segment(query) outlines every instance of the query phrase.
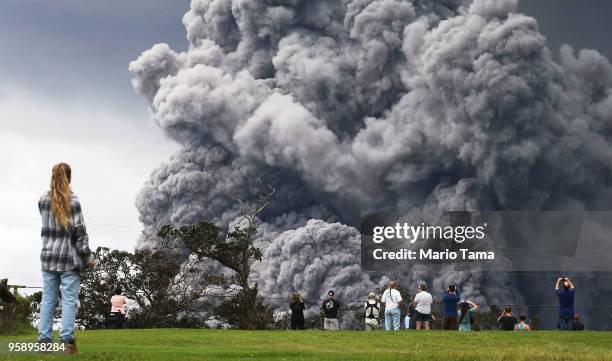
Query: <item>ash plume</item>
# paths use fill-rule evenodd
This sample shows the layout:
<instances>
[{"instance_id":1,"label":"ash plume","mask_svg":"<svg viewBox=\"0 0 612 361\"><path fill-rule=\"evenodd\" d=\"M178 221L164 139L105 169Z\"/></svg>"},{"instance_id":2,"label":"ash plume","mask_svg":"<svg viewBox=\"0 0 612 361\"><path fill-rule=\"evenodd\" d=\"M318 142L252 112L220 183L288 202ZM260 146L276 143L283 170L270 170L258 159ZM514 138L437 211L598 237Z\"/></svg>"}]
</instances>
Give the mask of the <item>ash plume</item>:
<instances>
[{"instance_id":1,"label":"ash plume","mask_svg":"<svg viewBox=\"0 0 612 361\"><path fill-rule=\"evenodd\" d=\"M612 165L612 69L608 60L593 49L576 51L563 45L556 61L534 18L517 13L517 0L432 1L418 0L193 0L183 19L189 43L188 51L176 53L165 44L157 44L129 64L135 90L148 98L153 120L183 147L169 161L155 170L136 200L141 220L149 230L163 224L184 225L205 218L226 225L239 214L237 199L254 199L253 182L258 176L278 190L273 202L262 216L263 230L258 241L264 252L264 262L255 264L253 278L266 296L285 296L296 289L316 301L333 287L343 299L357 300L397 275L363 274L359 265L358 225L361 210L386 208L436 215L447 210L605 210L611 199L610 172ZM464 285L464 294L484 303L521 302L525 290L518 291L514 280L503 275L456 273L446 269L430 268L401 276L409 289L422 279L441 290L449 280Z\"/></svg>"}]
</instances>

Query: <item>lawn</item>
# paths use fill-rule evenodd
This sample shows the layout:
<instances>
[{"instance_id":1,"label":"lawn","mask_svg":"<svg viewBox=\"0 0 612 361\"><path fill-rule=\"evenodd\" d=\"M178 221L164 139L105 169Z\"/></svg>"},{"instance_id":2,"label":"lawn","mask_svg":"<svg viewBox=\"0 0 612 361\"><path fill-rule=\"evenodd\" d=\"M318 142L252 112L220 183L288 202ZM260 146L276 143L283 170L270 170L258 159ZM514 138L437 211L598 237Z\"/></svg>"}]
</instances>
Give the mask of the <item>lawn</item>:
<instances>
[{"instance_id":1,"label":"lawn","mask_svg":"<svg viewBox=\"0 0 612 361\"><path fill-rule=\"evenodd\" d=\"M604 332L559 332L547 331L523 333L513 332L478 332L466 333L435 331L425 332L372 332L344 331L333 333L318 331L249 331L170 329L149 329L145 330L113 330L83 331L78 333L78 345L80 353L72 358L76 360L173 360L314 360L318 361L335 360L351 361L356 360L434 360L438 361L485 360L612 360L612 334ZM36 336L0 336L0 344L4 343L0 359L17 360L65 360L65 355L19 354L6 354L6 341L34 341Z\"/></svg>"}]
</instances>

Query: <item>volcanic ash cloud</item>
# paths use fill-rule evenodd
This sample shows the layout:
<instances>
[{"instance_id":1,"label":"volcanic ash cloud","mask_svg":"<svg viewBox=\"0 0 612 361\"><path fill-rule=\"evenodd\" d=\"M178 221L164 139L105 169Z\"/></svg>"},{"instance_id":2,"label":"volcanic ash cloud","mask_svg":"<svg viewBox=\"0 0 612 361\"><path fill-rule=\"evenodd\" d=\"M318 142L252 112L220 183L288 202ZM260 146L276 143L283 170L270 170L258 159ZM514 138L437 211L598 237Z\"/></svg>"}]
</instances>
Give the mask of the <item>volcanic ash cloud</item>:
<instances>
[{"instance_id":1,"label":"volcanic ash cloud","mask_svg":"<svg viewBox=\"0 0 612 361\"><path fill-rule=\"evenodd\" d=\"M154 172L136 200L142 222L150 229L163 224L186 224L205 218L228 225L240 211L235 199L253 200L256 195L256 177L278 189L273 202L262 217L263 229L259 242L267 258L255 266L253 278L267 295L285 295L294 289L317 299L329 288L344 289L344 299L357 299L389 279L382 274L363 275L359 269L358 227L360 210L381 208L436 215L446 210L483 210L600 209L610 202L612 110L612 70L607 59L591 49L576 53L568 46L561 47L559 61L555 61L534 18L516 13L516 1L332 0L194 0L183 19L190 48L177 54L165 44L157 44L130 64L135 90L149 99L153 120L183 148ZM454 277L469 283L468 294L488 302L521 298L514 292L484 292L511 286L503 276L481 275L455 275L440 268L404 275L405 283L424 278L439 287Z\"/></svg>"}]
</instances>

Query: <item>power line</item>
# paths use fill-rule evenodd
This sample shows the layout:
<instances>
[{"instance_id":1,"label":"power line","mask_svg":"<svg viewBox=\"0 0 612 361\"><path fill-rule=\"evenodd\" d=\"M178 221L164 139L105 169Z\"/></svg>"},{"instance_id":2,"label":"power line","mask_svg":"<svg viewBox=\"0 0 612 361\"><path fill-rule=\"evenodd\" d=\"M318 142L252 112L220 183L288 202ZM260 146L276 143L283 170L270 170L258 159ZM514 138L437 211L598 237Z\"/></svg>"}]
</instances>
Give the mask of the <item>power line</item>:
<instances>
[{"instance_id":1,"label":"power line","mask_svg":"<svg viewBox=\"0 0 612 361\"><path fill-rule=\"evenodd\" d=\"M86 226L96 226L103 227L124 228L130 228L135 229L140 227L122 224L112 224L104 223L86 222ZM16 216L0 215L0 218L11 219L16 219L32 221L40 221L40 218L32 217Z\"/></svg>"},{"instance_id":2,"label":"power line","mask_svg":"<svg viewBox=\"0 0 612 361\"><path fill-rule=\"evenodd\" d=\"M5 254L22 255L38 255L41 253L31 252L23 252L5 251L0 251L0 254Z\"/></svg>"},{"instance_id":3,"label":"power line","mask_svg":"<svg viewBox=\"0 0 612 361\"><path fill-rule=\"evenodd\" d=\"M529 271L513 272L507 272L499 271L501 272L485 271L483 272L473 271L472 274L497 274L505 276L517 276L540 277L549 277L554 279L559 277L559 273L571 273L573 274L572 278L579 278L583 277L594 278L612 278L612 274L596 275L583 275L580 273L597 272L604 272L608 273L608 271L583 271L567 272L551 271L550 270L551 274L529 273Z\"/></svg>"}]
</instances>

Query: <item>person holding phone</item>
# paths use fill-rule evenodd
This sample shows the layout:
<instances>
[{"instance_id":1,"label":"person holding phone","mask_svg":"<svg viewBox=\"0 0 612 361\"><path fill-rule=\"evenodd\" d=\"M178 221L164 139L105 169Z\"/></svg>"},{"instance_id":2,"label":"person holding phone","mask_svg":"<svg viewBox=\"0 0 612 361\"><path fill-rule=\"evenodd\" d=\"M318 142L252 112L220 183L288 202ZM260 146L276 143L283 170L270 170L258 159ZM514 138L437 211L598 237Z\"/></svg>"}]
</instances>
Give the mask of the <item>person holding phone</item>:
<instances>
[{"instance_id":1,"label":"person holding phone","mask_svg":"<svg viewBox=\"0 0 612 361\"><path fill-rule=\"evenodd\" d=\"M448 287L445 293L443 294L442 299L444 306L443 329L446 330L457 330L458 321L458 317L457 306L459 302L460 298L459 292L457 290L455 285L451 283Z\"/></svg>"},{"instance_id":2,"label":"person holding phone","mask_svg":"<svg viewBox=\"0 0 612 361\"><path fill-rule=\"evenodd\" d=\"M555 291L558 297L559 303L559 330L566 331L572 331L574 327L574 302L575 290L574 285L569 278L569 277L559 277L555 285Z\"/></svg>"}]
</instances>

